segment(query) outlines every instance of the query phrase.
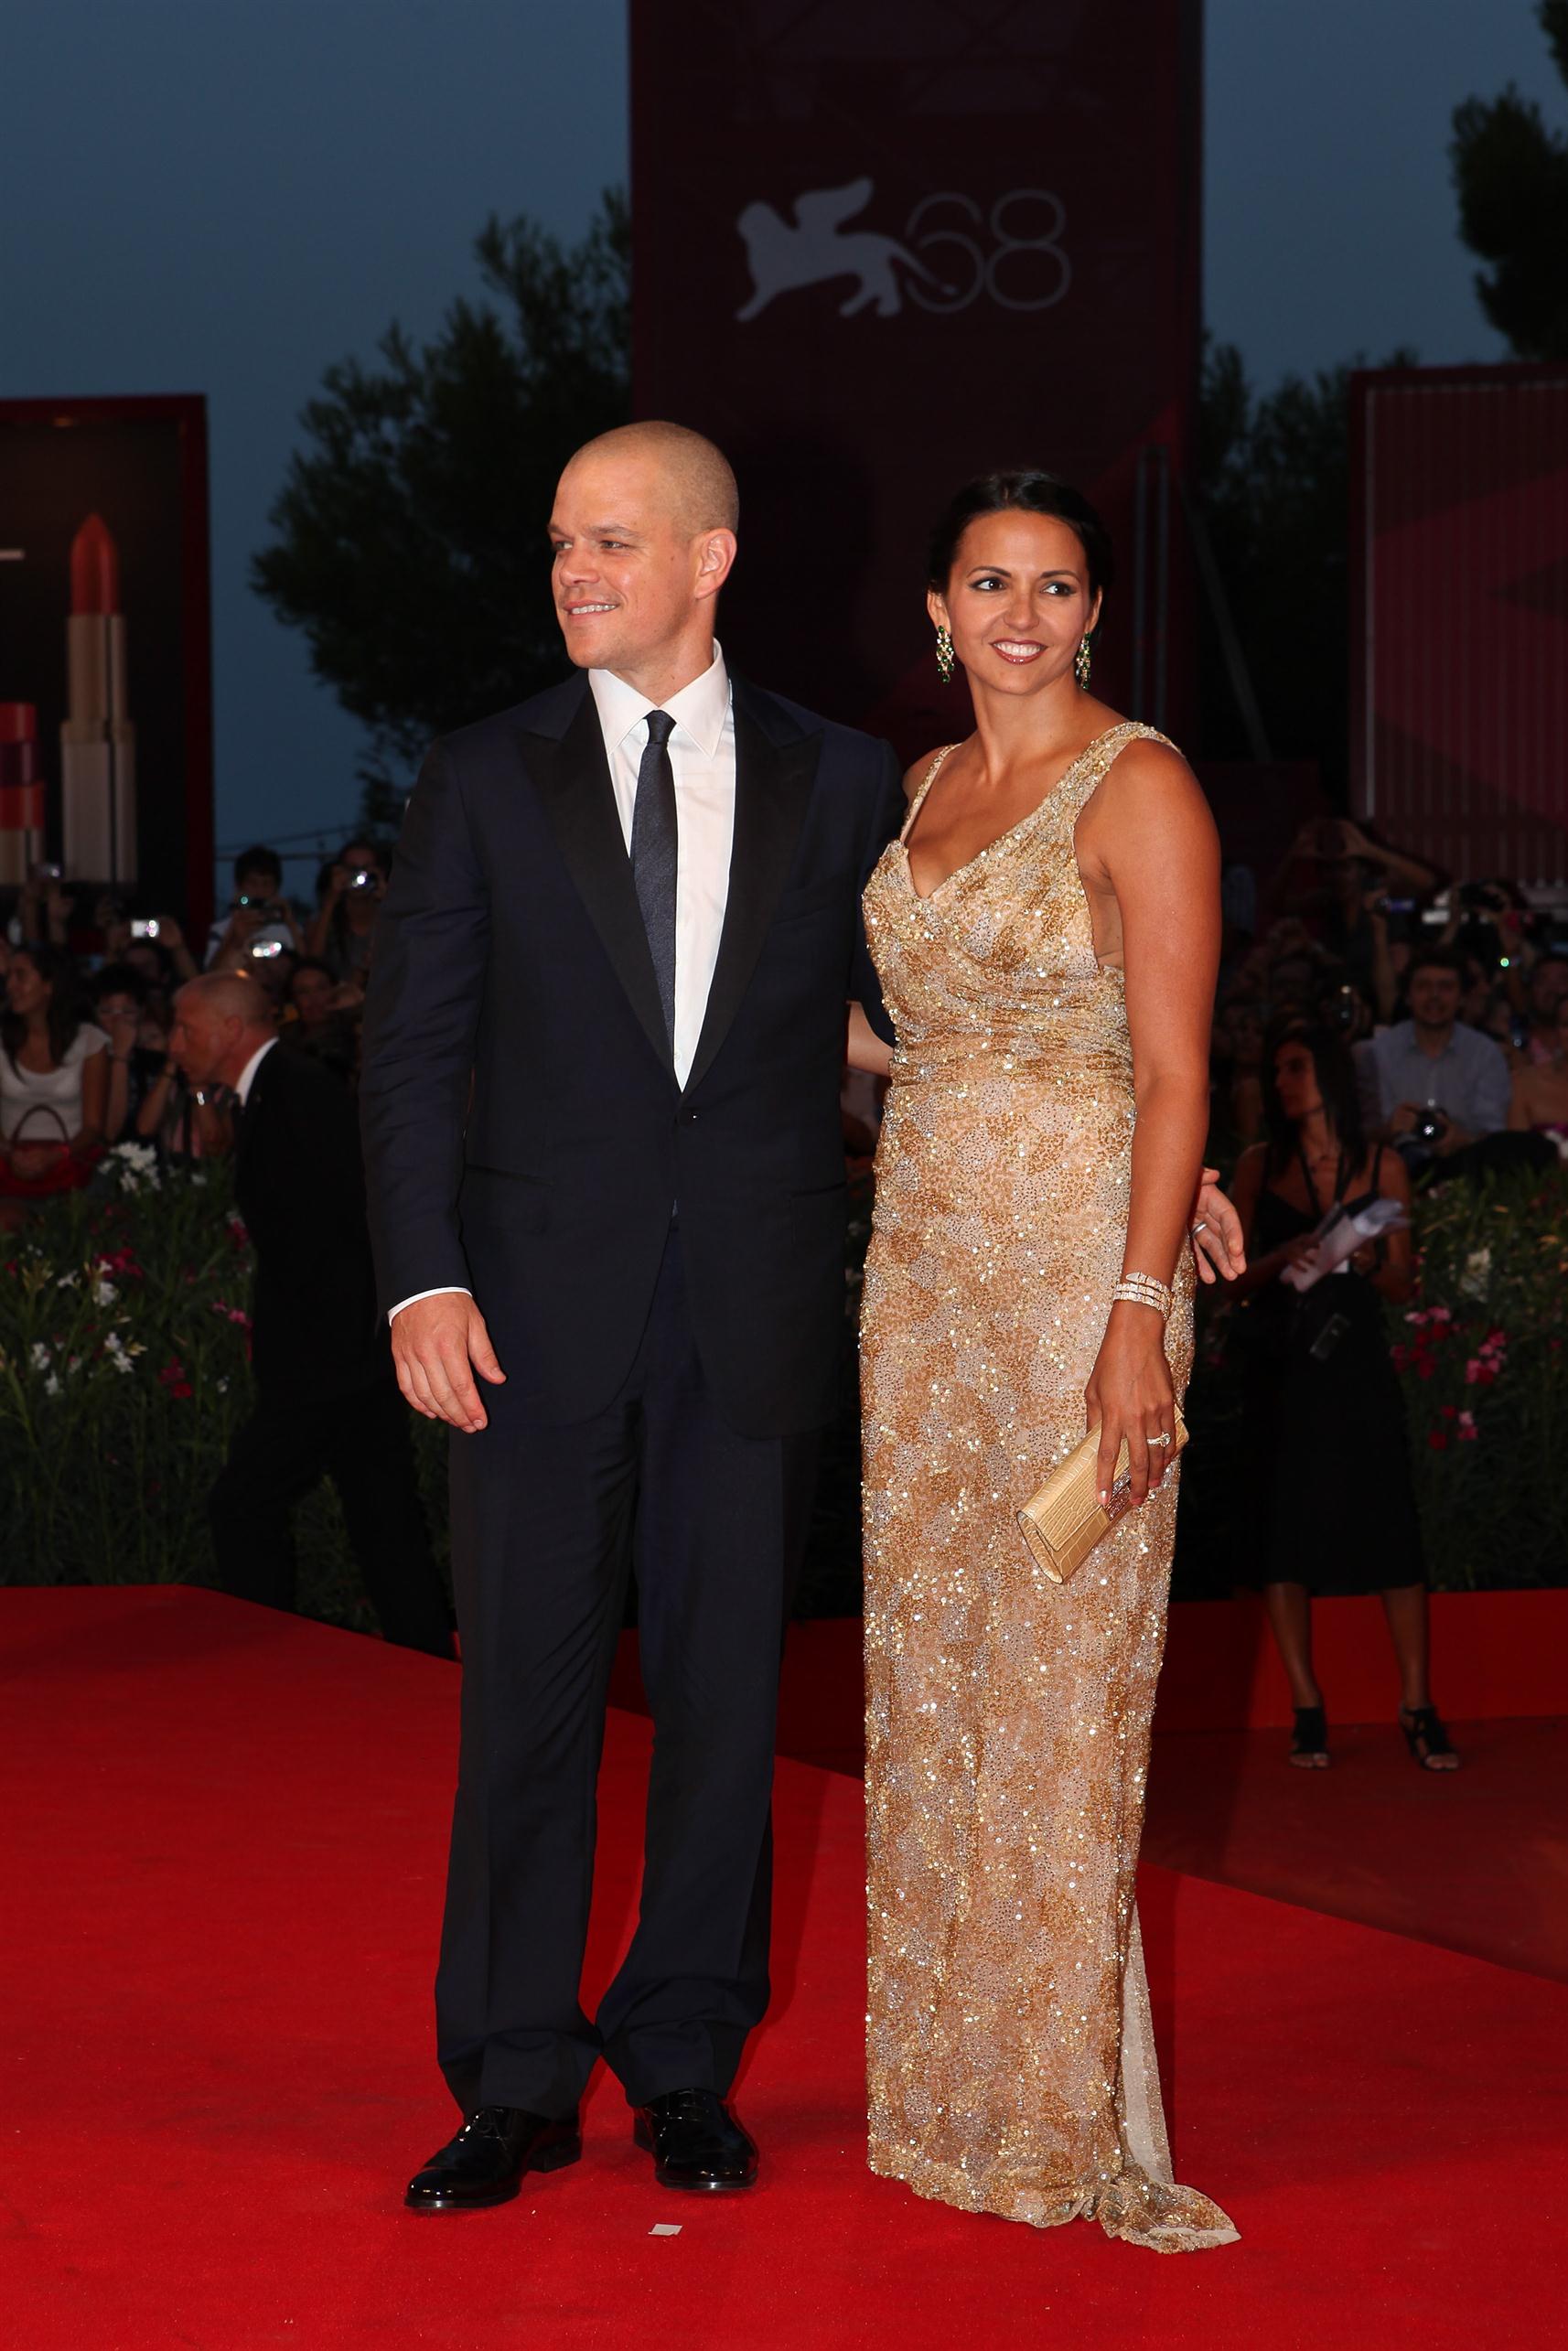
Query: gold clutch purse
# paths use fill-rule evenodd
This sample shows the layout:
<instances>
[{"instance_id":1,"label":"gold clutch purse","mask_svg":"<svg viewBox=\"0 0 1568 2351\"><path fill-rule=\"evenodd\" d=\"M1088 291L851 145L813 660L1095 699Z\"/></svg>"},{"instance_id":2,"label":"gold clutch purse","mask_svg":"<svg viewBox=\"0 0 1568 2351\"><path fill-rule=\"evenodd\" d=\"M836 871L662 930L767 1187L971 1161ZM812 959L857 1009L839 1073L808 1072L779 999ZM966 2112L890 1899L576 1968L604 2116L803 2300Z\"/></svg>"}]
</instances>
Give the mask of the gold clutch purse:
<instances>
[{"instance_id":1,"label":"gold clutch purse","mask_svg":"<svg viewBox=\"0 0 1568 2351\"><path fill-rule=\"evenodd\" d=\"M1101 1506L1094 1480L1100 1434L1090 1433L1017 1514L1019 1526L1034 1558L1051 1582L1064 1583L1076 1572L1130 1505L1129 1449L1124 1440L1118 1457L1109 1507ZM1175 1409L1175 1458L1187 1444L1188 1432L1179 1406Z\"/></svg>"}]
</instances>

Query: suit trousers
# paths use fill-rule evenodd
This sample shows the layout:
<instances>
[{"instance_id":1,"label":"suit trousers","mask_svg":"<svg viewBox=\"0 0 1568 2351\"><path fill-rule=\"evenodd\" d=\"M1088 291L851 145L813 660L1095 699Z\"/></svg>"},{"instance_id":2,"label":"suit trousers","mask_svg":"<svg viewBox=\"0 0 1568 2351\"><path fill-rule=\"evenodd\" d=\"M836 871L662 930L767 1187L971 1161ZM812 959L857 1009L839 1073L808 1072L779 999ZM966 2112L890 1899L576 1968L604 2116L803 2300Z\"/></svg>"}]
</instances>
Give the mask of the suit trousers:
<instances>
[{"instance_id":1,"label":"suit trousers","mask_svg":"<svg viewBox=\"0 0 1568 2351\"><path fill-rule=\"evenodd\" d=\"M574 2110L601 2053L635 2104L687 2086L726 2091L768 1996L771 1787L779 1663L815 1482L818 1434L758 1439L727 1423L702 1369L690 1324L679 1234L672 1226L643 1337L623 1388L606 1410L569 1426L542 1426L529 1398L505 1386L486 1390L488 1430L452 1439L454 1572L464 1659L461 1749L436 2002L439 2062L461 2108L504 2103L558 2118ZM629 1952L590 2021L581 2002L607 1686L631 1572L637 1576L641 1671L655 1727L639 1917Z\"/></svg>"},{"instance_id":2,"label":"suit trousers","mask_svg":"<svg viewBox=\"0 0 1568 2351\"><path fill-rule=\"evenodd\" d=\"M447 1659L454 1655L449 1606L430 1545L419 1491L409 1412L391 1377L343 1395L300 1402L263 1390L254 1413L241 1428L208 1500L220 1585L234 1595L287 1611L295 1604L296 1560L291 1528L292 1509L324 1475L330 1476L339 1495L353 1553L387 1641Z\"/></svg>"}]
</instances>

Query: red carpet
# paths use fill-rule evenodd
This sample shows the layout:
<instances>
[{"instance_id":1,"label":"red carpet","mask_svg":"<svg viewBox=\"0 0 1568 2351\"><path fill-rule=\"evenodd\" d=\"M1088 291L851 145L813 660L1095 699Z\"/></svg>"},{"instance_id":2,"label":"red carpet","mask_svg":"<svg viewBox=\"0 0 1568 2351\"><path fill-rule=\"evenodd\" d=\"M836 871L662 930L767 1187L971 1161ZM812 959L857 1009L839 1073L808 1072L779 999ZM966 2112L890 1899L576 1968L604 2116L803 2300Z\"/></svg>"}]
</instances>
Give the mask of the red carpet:
<instances>
[{"instance_id":1,"label":"red carpet","mask_svg":"<svg viewBox=\"0 0 1568 2351\"><path fill-rule=\"evenodd\" d=\"M198 1593L15 1591L0 1594L0 1702L13 1899L5 1946L5 2340L21 2351L262 2351L262 2346L639 2346L922 2351L1022 2342L1360 2351L1401 2341L1466 2347L1558 2324L1568 1991L1555 1982L1190 1877L1147 1872L1143 1904L1180 2172L1226 2203L1244 2234L1239 2248L1176 2260L1107 2243L1083 2224L1046 2235L944 2211L865 2174L860 2142L860 1791L852 1777L787 1761L779 1769L779 1999L741 2086L741 2109L765 2143L765 2187L714 2207L657 2192L629 2145L618 2097L601 2084L590 2108L586 2160L499 2213L421 2222L398 2208L400 2180L450 2126L428 2054L429 1999L456 1715L454 1669ZM629 1915L646 1726L618 1715L605 1766L605 1846L590 1976L602 1980Z\"/></svg>"}]
</instances>

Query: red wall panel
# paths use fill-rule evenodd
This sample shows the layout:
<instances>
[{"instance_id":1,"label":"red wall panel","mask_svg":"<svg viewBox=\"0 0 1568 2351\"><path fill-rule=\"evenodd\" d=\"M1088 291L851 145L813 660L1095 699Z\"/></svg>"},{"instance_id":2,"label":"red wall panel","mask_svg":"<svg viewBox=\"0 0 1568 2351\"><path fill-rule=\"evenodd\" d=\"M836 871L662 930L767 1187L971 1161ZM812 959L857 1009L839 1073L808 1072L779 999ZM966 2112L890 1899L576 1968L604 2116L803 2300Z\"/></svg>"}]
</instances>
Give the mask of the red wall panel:
<instances>
[{"instance_id":1,"label":"red wall panel","mask_svg":"<svg viewBox=\"0 0 1568 2351\"><path fill-rule=\"evenodd\" d=\"M1366 372L1354 380L1355 712L1352 758L1357 809L1389 840L1433 856L1461 878L1502 875L1553 885L1568 874L1568 368L1505 367Z\"/></svg>"}]
</instances>

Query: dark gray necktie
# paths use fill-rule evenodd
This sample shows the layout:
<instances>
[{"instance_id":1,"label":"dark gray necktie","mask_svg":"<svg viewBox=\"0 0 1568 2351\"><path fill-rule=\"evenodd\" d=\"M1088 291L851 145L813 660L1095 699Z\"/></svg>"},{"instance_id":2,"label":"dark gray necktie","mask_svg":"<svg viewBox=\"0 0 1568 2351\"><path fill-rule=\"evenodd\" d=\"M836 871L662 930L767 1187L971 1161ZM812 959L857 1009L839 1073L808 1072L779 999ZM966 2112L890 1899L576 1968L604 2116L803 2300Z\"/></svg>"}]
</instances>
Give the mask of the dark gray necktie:
<instances>
[{"instance_id":1,"label":"dark gray necktie","mask_svg":"<svg viewBox=\"0 0 1568 2351\"><path fill-rule=\"evenodd\" d=\"M676 722L666 713L656 709L647 716L648 740L639 766L633 817L630 853L634 883L650 947L666 1025L673 1050L676 946L676 893L678 864L678 825L673 772L668 744Z\"/></svg>"}]
</instances>

